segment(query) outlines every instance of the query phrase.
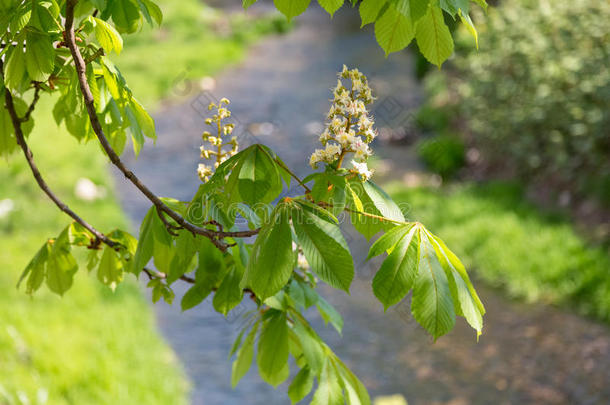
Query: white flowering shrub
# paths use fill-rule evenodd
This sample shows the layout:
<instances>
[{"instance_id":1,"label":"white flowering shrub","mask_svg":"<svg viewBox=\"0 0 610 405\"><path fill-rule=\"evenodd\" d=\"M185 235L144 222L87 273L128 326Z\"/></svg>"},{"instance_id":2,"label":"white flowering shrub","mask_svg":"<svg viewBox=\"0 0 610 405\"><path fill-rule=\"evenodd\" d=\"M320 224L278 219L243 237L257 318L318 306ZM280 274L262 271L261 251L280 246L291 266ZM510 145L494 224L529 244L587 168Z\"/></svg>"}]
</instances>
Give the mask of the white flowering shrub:
<instances>
[{"instance_id":1,"label":"white flowering shrub","mask_svg":"<svg viewBox=\"0 0 610 405\"><path fill-rule=\"evenodd\" d=\"M39 187L61 211L73 219L56 237L46 240L26 267L18 283L31 295L44 285L61 296L69 290L80 267L73 252L78 248L88 250L86 268L113 291L128 275L148 277L153 301L173 302L175 282L190 284L180 303L182 310L193 308L211 296L213 306L224 317L244 300L252 301L247 325L237 338L230 355L234 357L232 379L233 386L249 371L256 350L256 362L261 378L275 387L293 376L287 393L293 403L301 401L315 388L312 404L371 404L366 388L319 336L303 315L308 308L314 308L340 332L344 321L334 308L316 291L321 282L348 293L355 275L354 261L337 216L341 215L368 240L378 235L367 257L384 256L372 283L372 291L386 309L398 303L412 291L411 307L414 318L436 339L451 330L459 314L480 334L485 311L461 262L440 239L419 223L407 221L399 208L381 188L372 182L367 160L372 152L369 145L376 135L373 119L366 108L374 99L366 77L356 69L340 71L326 128L319 138L324 148L314 151L309 161L315 171L302 179L294 174L274 151L258 143L239 151L232 124L224 123L230 116L228 99L210 104L197 175L203 180L190 202L158 197L125 165L120 156L130 135L136 156L148 138L156 138L154 121L131 92L122 74L105 54L123 51L122 34L137 32L144 21L161 25L162 12L152 0L55 0L35 1L0 0L0 31L2 35L0 94L5 101L0 115L0 155L7 155L20 149ZM96 140L115 167L153 204L141 224L137 237L119 229L101 232L72 210L52 191L37 166L26 139L33 126L33 113L40 97L51 92L57 95L53 113L57 123L64 123L69 133L84 142ZM452 52L453 42L443 21L443 10L469 24L468 3L456 0L412 2L365 0L359 5L363 23L375 23L376 37L387 52L403 49L415 36L424 55L439 66ZM309 0L275 0L276 7L290 18L305 11ZM332 15L344 2L319 0L323 7ZM294 182L302 192L290 198L282 195ZM349 167L342 167L346 158L351 160ZM255 1L244 0L246 7Z\"/></svg>"},{"instance_id":2,"label":"white flowering shrub","mask_svg":"<svg viewBox=\"0 0 610 405\"><path fill-rule=\"evenodd\" d=\"M455 105L460 114L460 122L465 123L472 134L471 138L488 162L503 168L509 167L525 181L537 178L558 191L570 190L579 195L595 195L610 204L610 69L610 32L607 27L610 16L610 2L593 0L556 1L518 0L504 3L490 15L484 28L486 38L479 52L454 59L458 69L456 77L450 80L450 87L456 95Z\"/></svg>"}]
</instances>

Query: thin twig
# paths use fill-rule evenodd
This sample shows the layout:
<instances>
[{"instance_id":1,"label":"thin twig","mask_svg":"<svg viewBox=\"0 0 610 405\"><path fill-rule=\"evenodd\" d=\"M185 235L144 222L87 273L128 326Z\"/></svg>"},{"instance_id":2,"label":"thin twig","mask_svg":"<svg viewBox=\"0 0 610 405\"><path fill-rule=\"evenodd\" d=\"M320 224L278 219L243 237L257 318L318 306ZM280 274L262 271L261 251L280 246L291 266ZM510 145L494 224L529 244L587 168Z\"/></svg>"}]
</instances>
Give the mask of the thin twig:
<instances>
[{"instance_id":1,"label":"thin twig","mask_svg":"<svg viewBox=\"0 0 610 405\"><path fill-rule=\"evenodd\" d=\"M125 166L106 138L100 122L97 116L92 93L86 77L86 69L85 62L76 43L74 31L74 8L77 0L68 0L66 4L66 16L65 23L66 41L73 57L79 83L92 128L104 150L113 164L160 210L164 212L178 224L192 233L202 235L208 237L214 244L218 248L222 251L226 251L227 246L221 239L225 237L238 237L235 233L216 232L205 228L199 227L189 222L178 213L171 209L144 184L140 180L136 175Z\"/></svg>"},{"instance_id":2,"label":"thin twig","mask_svg":"<svg viewBox=\"0 0 610 405\"><path fill-rule=\"evenodd\" d=\"M35 87L34 96L32 101L28 108L28 109L23 117L18 120L21 122L25 122L29 121L30 118L32 113L33 112L40 97L40 92L41 88L39 83L35 82L33 82Z\"/></svg>"}]
</instances>

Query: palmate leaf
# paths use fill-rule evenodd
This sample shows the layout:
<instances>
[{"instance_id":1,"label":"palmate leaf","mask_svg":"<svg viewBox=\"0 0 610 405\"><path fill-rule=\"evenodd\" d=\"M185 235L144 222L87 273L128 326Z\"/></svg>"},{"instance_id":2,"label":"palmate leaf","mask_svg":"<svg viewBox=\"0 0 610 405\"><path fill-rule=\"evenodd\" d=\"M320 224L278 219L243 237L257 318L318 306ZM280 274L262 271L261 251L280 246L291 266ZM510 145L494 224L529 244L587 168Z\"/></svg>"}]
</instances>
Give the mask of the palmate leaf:
<instances>
[{"instance_id":1,"label":"palmate leaf","mask_svg":"<svg viewBox=\"0 0 610 405\"><path fill-rule=\"evenodd\" d=\"M312 400L311 405L336 405L343 404L344 400L342 392L342 387L340 381L340 377L330 357L326 359L319 377L319 383Z\"/></svg>"},{"instance_id":2,"label":"palmate leaf","mask_svg":"<svg viewBox=\"0 0 610 405\"><path fill-rule=\"evenodd\" d=\"M97 41L107 54L115 50L117 54L121 53L123 46L123 41L121 36L115 29L112 25L102 20L95 17L89 17L89 19L94 25L94 30Z\"/></svg>"},{"instance_id":3,"label":"palmate leaf","mask_svg":"<svg viewBox=\"0 0 610 405\"><path fill-rule=\"evenodd\" d=\"M313 387L314 381L314 375L308 367L304 367L297 374L294 378L290 385L288 389L288 394L292 404L296 404L307 396L311 391Z\"/></svg>"},{"instance_id":4,"label":"palmate leaf","mask_svg":"<svg viewBox=\"0 0 610 405\"><path fill-rule=\"evenodd\" d=\"M455 323L455 314L464 316L469 324L480 334L482 327L482 320L485 310L462 264L440 239L429 232L420 224L408 224L395 227L377 240L370 248L369 258L387 252L387 256L373 280L373 291L386 308L401 301L411 289L413 289L412 312L415 318L435 339L449 331Z\"/></svg>"}]
</instances>

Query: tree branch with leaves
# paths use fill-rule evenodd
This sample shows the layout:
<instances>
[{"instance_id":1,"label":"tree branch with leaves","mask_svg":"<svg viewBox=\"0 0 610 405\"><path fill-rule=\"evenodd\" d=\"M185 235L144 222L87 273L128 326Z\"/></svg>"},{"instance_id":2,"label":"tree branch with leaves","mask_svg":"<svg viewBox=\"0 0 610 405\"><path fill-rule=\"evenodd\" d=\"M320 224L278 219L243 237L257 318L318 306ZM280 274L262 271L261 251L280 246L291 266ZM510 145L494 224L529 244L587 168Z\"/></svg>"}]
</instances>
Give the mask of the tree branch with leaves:
<instances>
[{"instance_id":1,"label":"tree branch with leaves","mask_svg":"<svg viewBox=\"0 0 610 405\"><path fill-rule=\"evenodd\" d=\"M366 107L375 100L364 73L345 67L339 74L325 130L320 136L322 148L314 151L309 159L313 172L301 180L269 147L256 144L239 151L237 139L232 136L234 126L223 121L230 116L228 99L209 106L216 113L205 121L212 131L203 131L202 159L211 160L210 166L203 163L196 170L202 182L190 202L157 196L121 159L129 135L136 156L148 138L156 139L154 121L133 95L119 69L105 55L123 50L122 35L136 32L144 22L161 25L162 12L152 0L11 0L0 3L1 71L0 91L5 107L0 113L0 155L7 155L20 148L39 187L72 220L58 236L47 240L28 264L19 281L31 295L45 283L50 290L63 296L80 267L71 251L77 247L89 250L86 266L102 282L114 290L127 274L146 275L154 300L174 301L173 284L180 281L191 285L180 301L183 311L195 307L211 295L214 308L225 316L248 296L255 304L245 328L241 331L230 353L234 356L232 380L234 387L250 368L256 348L256 361L261 378L275 387L286 380L298 368L287 393L294 404L307 396L317 382L312 404L371 404L366 388L322 340L302 313L315 306L325 321L341 332L343 321L339 313L316 291L320 281L348 293L355 275L353 259L338 217L342 214L367 240L380 235L371 246L368 257L385 256L372 282L372 291L386 309L398 303L412 290L412 315L435 339L449 332L460 314L480 334L485 310L461 262L446 245L421 224L407 221L397 205L370 179L373 174L366 162L373 152L369 146L377 133ZM54 119L81 142L96 141L112 163L152 205L141 224L137 238L125 230L100 231L72 210L51 189L38 169L27 141L38 100L52 93L55 97ZM442 13L461 18L476 38L476 32L468 15L468 0L364 0L358 5L363 25L374 22L376 38L386 53L402 50L414 37L424 55L438 66L453 53L453 42ZM278 9L291 19L306 10L310 0L274 0ZM345 1L318 1L332 15ZM282 197L294 180L303 191L299 196ZM245 9L256 1L244 0Z\"/></svg>"}]
</instances>

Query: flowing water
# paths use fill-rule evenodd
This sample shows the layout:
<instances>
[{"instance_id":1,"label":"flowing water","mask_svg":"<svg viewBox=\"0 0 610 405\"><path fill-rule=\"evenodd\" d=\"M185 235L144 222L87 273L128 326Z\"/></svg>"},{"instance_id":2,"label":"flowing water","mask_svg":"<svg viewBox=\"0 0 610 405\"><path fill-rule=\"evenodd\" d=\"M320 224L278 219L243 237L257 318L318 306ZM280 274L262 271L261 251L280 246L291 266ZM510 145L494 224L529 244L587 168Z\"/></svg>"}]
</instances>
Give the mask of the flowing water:
<instances>
[{"instance_id":1,"label":"flowing water","mask_svg":"<svg viewBox=\"0 0 610 405\"><path fill-rule=\"evenodd\" d=\"M328 288L323 292L344 316L345 325L342 338L330 327L325 327L315 313L309 315L316 327L331 346L362 379L373 396L400 393L412 404L610 404L610 332L607 327L553 308L512 302L497 291L477 285L488 310L484 332L478 344L472 331L460 318L454 331L434 343L412 319L406 301L385 313L370 291L372 270L365 265L361 254L356 254L356 276L350 296ZM210 99L229 97L242 144L258 142L271 146L299 174L306 173L308 157L315 146L324 116L329 107L330 88L336 84L335 73L345 64L367 73L379 98L372 109L385 140L400 134L398 128L408 127L413 109L421 102L421 95L413 76L411 55L405 51L385 59L370 30L359 31L357 14L350 10L338 13L332 24L321 10L313 8L300 18L297 27L287 35L267 38L252 48L241 65L227 70L217 78L212 91L196 91L196 85L181 80L181 72L176 72L176 93L191 95L184 104L164 107L156 116L159 139L155 148L146 146L138 159L127 162L157 194L188 200L200 182L195 174L207 105ZM161 303L155 306L160 328L182 362L192 382L192 402L198 405L243 404L264 405L289 403L284 385L275 390L260 381L254 367L234 391L230 385L231 366L226 357L239 328L243 307L239 307L226 319L215 312L209 302L182 314L178 304L185 287L179 285L174 307ZM374 148L380 157L379 172L384 178L408 180L413 173L421 171L410 147L380 141ZM135 222L141 220L150 205L130 185L117 176L117 183L124 207ZM349 232L346 236L354 252L362 252L364 244L361 238Z\"/></svg>"}]
</instances>

